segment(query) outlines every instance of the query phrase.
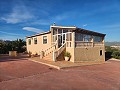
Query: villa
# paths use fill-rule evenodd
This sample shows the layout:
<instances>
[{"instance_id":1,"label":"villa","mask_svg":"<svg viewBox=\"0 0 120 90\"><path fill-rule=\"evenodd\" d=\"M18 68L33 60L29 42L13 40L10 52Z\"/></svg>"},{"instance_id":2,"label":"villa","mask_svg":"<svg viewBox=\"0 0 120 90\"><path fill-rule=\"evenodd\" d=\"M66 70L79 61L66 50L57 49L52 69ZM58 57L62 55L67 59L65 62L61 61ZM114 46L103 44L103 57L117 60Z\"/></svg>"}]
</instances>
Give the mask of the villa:
<instances>
[{"instance_id":1,"label":"villa","mask_svg":"<svg viewBox=\"0 0 120 90\"><path fill-rule=\"evenodd\" d=\"M50 30L47 32L42 33L30 36L27 36L26 39L27 51L32 53L33 54L37 54L41 56L39 57L47 60L48 59L52 61L64 60L64 52L66 51L70 53L71 55L70 61L75 63L80 62L104 62L105 60L105 51L104 42L105 34L100 33L88 30L87 30L73 26L56 26L55 24L51 26L50 25ZM44 52L44 56L43 54Z\"/></svg>"}]
</instances>

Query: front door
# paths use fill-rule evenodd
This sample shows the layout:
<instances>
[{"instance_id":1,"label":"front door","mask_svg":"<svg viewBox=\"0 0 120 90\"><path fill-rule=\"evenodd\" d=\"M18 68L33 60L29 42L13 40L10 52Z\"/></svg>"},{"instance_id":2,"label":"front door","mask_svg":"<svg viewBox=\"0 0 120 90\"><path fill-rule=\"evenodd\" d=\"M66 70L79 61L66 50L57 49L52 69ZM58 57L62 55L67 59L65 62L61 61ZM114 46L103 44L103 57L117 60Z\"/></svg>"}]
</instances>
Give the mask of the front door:
<instances>
[{"instance_id":1,"label":"front door","mask_svg":"<svg viewBox=\"0 0 120 90\"><path fill-rule=\"evenodd\" d=\"M62 46L62 35L58 35L58 48Z\"/></svg>"},{"instance_id":2,"label":"front door","mask_svg":"<svg viewBox=\"0 0 120 90\"><path fill-rule=\"evenodd\" d=\"M61 33L63 34L59 34L58 37L58 48L62 46L66 41L65 42L66 38L66 33Z\"/></svg>"}]
</instances>

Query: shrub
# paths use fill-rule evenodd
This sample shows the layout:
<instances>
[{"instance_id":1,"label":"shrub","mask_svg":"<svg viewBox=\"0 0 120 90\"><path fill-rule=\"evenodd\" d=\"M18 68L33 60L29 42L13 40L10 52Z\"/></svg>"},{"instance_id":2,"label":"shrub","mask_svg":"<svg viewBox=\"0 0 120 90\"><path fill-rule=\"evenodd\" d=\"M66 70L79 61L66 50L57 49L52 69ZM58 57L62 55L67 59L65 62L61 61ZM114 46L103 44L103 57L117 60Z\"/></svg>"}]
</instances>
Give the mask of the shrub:
<instances>
[{"instance_id":1,"label":"shrub","mask_svg":"<svg viewBox=\"0 0 120 90\"><path fill-rule=\"evenodd\" d=\"M118 59L120 59L120 51L115 51L112 53L112 57Z\"/></svg>"},{"instance_id":2,"label":"shrub","mask_svg":"<svg viewBox=\"0 0 120 90\"><path fill-rule=\"evenodd\" d=\"M69 52L65 52L64 55L66 57L71 57L71 56Z\"/></svg>"}]
</instances>

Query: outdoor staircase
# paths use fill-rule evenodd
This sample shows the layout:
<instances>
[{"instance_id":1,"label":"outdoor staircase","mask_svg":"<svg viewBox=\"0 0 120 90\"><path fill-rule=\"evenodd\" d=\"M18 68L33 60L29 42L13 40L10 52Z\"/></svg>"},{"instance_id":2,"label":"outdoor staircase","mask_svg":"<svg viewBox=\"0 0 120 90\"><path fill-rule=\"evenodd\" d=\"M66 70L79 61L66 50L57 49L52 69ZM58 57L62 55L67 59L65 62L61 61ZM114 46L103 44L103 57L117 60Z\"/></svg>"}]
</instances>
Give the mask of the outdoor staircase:
<instances>
[{"instance_id":1,"label":"outdoor staircase","mask_svg":"<svg viewBox=\"0 0 120 90\"><path fill-rule=\"evenodd\" d=\"M43 57L44 60L53 61L53 53L49 53L47 56Z\"/></svg>"},{"instance_id":2,"label":"outdoor staircase","mask_svg":"<svg viewBox=\"0 0 120 90\"><path fill-rule=\"evenodd\" d=\"M51 61L64 60L63 55L64 54L63 51L65 51L66 45L66 43L64 43L61 47L56 49L56 44L47 49L41 52L44 52L44 54L41 59ZM40 54L40 56L41 56L41 55Z\"/></svg>"}]
</instances>

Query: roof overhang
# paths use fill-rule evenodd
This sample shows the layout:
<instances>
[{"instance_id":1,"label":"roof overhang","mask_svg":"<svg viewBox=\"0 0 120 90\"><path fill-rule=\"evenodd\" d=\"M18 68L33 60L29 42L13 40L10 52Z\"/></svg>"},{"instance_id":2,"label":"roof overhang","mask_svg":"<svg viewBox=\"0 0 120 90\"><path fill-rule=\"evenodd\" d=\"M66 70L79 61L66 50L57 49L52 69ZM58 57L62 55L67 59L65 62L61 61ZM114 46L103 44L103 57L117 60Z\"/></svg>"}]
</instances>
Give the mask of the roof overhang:
<instances>
[{"instance_id":1,"label":"roof overhang","mask_svg":"<svg viewBox=\"0 0 120 90\"><path fill-rule=\"evenodd\" d=\"M76 29L78 27L72 26L51 26L51 28L55 28L60 29L58 28L63 29Z\"/></svg>"},{"instance_id":2,"label":"roof overhang","mask_svg":"<svg viewBox=\"0 0 120 90\"><path fill-rule=\"evenodd\" d=\"M80 28L78 28L72 31L77 32L84 34L93 35L98 36L105 37L106 34L104 34L92 31Z\"/></svg>"},{"instance_id":3,"label":"roof overhang","mask_svg":"<svg viewBox=\"0 0 120 90\"><path fill-rule=\"evenodd\" d=\"M38 36L48 34L52 32L50 31L42 33L41 33L30 36L26 36L26 38L29 38Z\"/></svg>"}]
</instances>

